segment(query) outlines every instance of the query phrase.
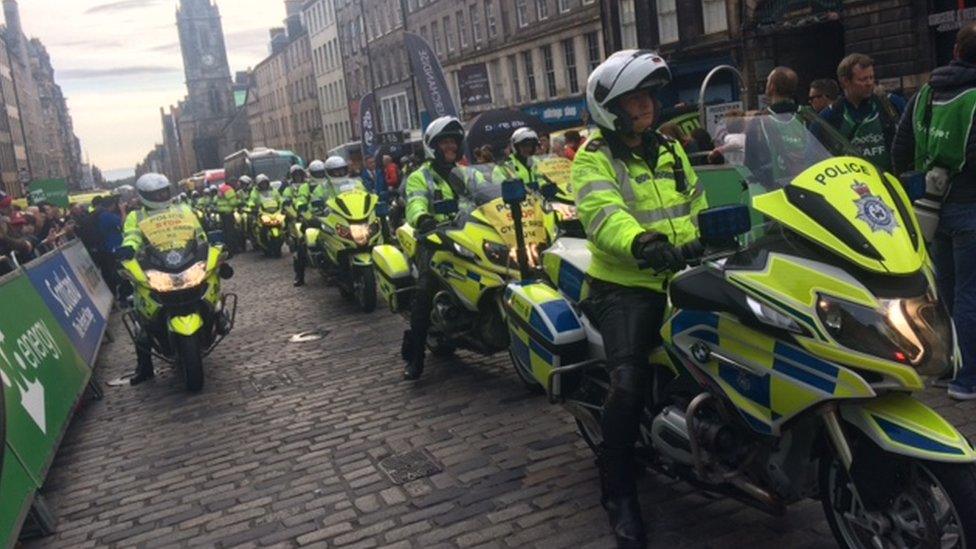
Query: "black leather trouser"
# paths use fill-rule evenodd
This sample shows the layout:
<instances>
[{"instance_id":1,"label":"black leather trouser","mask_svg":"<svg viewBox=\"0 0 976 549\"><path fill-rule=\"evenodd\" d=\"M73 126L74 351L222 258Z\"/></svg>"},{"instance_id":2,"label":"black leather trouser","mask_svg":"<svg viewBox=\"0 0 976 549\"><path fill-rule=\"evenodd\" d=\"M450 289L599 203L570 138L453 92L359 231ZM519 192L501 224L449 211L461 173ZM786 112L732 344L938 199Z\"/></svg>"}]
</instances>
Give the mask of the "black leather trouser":
<instances>
[{"instance_id":1,"label":"black leather trouser","mask_svg":"<svg viewBox=\"0 0 976 549\"><path fill-rule=\"evenodd\" d=\"M415 263L418 270L417 285L412 297L410 321L410 345L411 353L425 353L426 342L431 322L432 301L436 287L434 276L430 268L430 261L434 251L420 242Z\"/></svg>"},{"instance_id":2,"label":"black leather trouser","mask_svg":"<svg viewBox=\"0 0 976 549\"><path fill-rule=\"evenodd\" d=\"M606 461L617 464L615 473L608 471L611 491L633 491L632 467L618 466L632 461L634 445L638 438L640 418L645 407L651 373L648 359L650 352L662 342L660 331L667 303L666 294L647 289L622 286L593 279L587 305L592 313L603 337L611 383L602 420L603 444Z\"/></svg>"}]
</instances>

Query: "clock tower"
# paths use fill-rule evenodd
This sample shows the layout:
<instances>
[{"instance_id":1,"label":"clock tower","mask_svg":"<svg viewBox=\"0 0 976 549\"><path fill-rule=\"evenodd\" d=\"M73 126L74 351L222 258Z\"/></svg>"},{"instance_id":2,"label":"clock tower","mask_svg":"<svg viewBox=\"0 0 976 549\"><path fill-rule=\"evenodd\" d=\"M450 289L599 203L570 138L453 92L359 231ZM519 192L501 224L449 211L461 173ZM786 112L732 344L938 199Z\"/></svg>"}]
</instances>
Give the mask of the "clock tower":
<instances>
[{"instance_id":1,"label":"clock tower","mask_svg":"<svg viewBox=\"0 0 976 549\"><path fill-rule=\"evenodd\" d=\"M224 157L232 153L226 134L228 125L235 115L233 88L219 9L211 0L181 0L177 13L177 24L188 93L185 113L181 122L181 132L182 147L190 169L198 170L222 167Z\"/></svg>"}]
</instances>

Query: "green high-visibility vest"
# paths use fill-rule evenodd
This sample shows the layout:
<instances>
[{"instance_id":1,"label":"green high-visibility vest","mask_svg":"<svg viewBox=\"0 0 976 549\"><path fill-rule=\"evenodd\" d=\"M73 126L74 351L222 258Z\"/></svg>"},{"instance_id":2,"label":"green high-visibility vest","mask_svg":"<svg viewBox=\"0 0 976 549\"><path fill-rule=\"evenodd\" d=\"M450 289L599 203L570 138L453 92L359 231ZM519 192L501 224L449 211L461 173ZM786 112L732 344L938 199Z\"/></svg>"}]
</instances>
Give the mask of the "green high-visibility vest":
<instances>
[{"instance_id":1,"label":"green high-visibility vest","mask_svg":"<svg viewBox=\"0 0 976 549\"><path fill-rule=\"evenodd\" d=\"M966 150L976 113L976 88L964 91L950 99L942 101L934 101L932 97L933 91L930 85L926 84L918 93L913 114L915 145L915 169L926 172L934 167L942 167L949 172L950 177L961 172L966 162ZM930 108L930 114L925 112Z\"/></svg>"}]
</instances>

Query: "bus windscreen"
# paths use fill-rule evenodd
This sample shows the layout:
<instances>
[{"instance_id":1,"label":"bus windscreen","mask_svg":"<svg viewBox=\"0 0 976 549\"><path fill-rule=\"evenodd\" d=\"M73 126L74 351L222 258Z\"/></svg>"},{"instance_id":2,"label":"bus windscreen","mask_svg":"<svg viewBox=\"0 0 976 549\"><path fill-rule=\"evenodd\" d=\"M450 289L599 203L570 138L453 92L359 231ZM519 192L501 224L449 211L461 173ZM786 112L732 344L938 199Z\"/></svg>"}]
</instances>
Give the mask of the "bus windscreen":
<instances>
[{"instance_id":1,"label":"bus windscreen","mask_svg":"<svg viewBox=\"0 0 976 549\"><path fill-rule=\"evenodd\" d=\"M252 160L252 166L255 176L262 174L266 175L271 181L284 181L287 179L291 165L290 159L285 157L266 157Z\"/></svg>"}]
</instances>

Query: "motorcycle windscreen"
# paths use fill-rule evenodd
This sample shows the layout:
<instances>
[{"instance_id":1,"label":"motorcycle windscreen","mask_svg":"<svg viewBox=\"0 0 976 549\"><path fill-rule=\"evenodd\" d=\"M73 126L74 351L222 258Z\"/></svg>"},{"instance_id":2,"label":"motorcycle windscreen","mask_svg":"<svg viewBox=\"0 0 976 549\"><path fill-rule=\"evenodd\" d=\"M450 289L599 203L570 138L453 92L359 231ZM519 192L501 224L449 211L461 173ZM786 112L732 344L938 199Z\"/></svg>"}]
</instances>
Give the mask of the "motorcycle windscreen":
<instances>
[{"instance_id":1,"label":"motorcycle windscreen","mask_svg":"<svg viewBox=\"0 0 976 549\"><path fill-rule=\"evenodd\" d=\"M551 184L555 185L559 189L553 199L568 203L574 202L575 194L572 187L571 178L571 171L572 161L565 157L554 155L542 155L533 158L533 166L540 180L540 185Z\"/></svg>"},{"instance_id":2,"label":"motorcycle windscreen","mask_svg":"<svg viewBox=\"0 0 976 549\"><path fill-rule=\"evenodd\" d=\"M145 218L139 223L139 227L147 242L153 247L161 251L181 250L185 247L187 242L192 241L196 236L200 228L199 222L191 210L181 208L167 210Z\"/></svg>"},{"instance_id":3,"label":"motorcycle windscreen","mask_svg":"<svg viewBox=\"0 0 976 549\"><path fill-rule=\"evenodd\" d=\"M347 179L332 182L337 195L330 201L333 211L339 213L347 219L355 221L368 218L378 202L377 196L367 191L359 179Z\"/></svg>"},{"instance_id":4,"label":"motorcycle windscreen","mask_svg":"<svg viewBox=\"0 0 976 549\"><path fill-rule=\"evenodd\" d=\"M545 223L545 214L541 200L535 194L530 194L521 205L524 240L527 246L537 246L545 244L548 238ZM506 245L514 249L517 243L514 225L514 219L511 207L498 197L478 207L477 211L498 233Z\"/></svg>"}]
</instances>

